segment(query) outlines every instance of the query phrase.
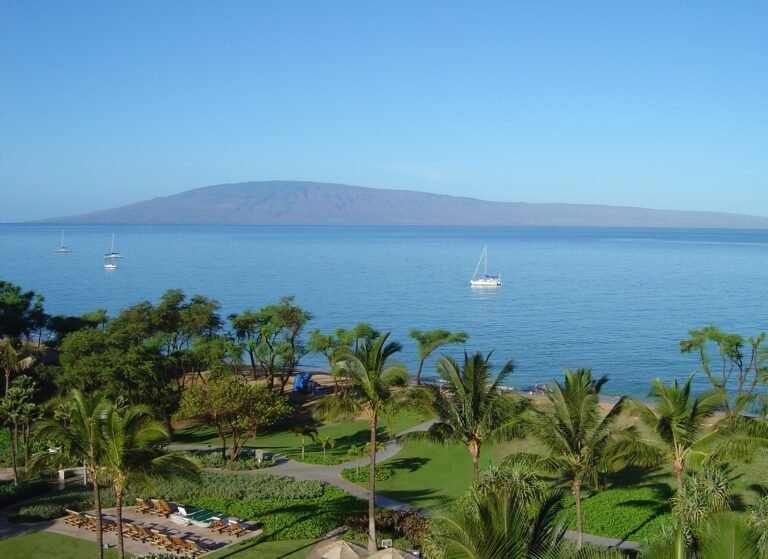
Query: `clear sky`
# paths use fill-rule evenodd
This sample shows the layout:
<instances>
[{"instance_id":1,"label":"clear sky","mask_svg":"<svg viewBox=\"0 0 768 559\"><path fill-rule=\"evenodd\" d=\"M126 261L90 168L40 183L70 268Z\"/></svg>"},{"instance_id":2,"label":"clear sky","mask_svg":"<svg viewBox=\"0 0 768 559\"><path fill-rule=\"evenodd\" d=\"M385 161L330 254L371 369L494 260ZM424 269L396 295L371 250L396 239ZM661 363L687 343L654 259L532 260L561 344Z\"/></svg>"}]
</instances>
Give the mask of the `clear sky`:
<instances>
[{"instance_id":1,"label":"clear sky","mask_svg":"<svg viewBox=\"0 0 768 559\"><path fill-rule=\"evenodd\" d=\"M592 203L674 209L714 210L768 215L768 2L646 1L567 2L335 1L159 1L101 2L0 0L0 222L34 219L106 208L217 183L275 179L311 180L442 193L506 201Z\"/></svg>"}]
</instances>

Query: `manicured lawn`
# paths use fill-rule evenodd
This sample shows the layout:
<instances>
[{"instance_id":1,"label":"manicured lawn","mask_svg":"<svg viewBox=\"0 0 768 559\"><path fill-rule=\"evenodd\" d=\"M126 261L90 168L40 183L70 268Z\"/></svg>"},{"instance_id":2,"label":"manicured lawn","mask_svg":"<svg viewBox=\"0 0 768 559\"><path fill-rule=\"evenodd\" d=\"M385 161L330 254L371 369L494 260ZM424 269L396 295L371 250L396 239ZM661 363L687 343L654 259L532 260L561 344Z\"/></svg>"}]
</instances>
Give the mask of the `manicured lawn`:
<instances>
[{"instance_id":1,"label":"manicured lawn","mask_svg":"<svg viewBox=\"0 0 768 559\"><path fill-rule=\"evenodd\" d=\"M4 559L29 559L34 558L67 559L79 559L96 556L98 549L95 543L70 537L47 532L30 532L0 540L0 556ZM111 558L117 557L117 551L113 548L105 552L105 558Z\"/></svg>"},{"instance_id":2,"label":"manicured lawn","mask_svg":"<svg viewBox=\"0 0 768 559\"><path fill-rule=\"evenodd\" d=\"M335 441L335 448L326 447L328 463L340 463L349 460L346 453L353 444L362 445L369 441L368 423L364 420L355 421L343 421L322 426L318 430L320 437L332 437ZM300 438L289 430L266 432L249 442L250 447L270 450L292 458L299 458L301 453ZM177 431L173 442L189 444L209 444L217 448L219 440L211 430L206 428L192 428ZM413 412L402 412L395 417L392 426L393 432L397 433L424 422L430 418L426 415ZM322 459L322 448L307 438L305 450L308 462ZM379 431L380 441L389 438L386 424L381 424Z\"/></svg>"},{"instance_id":3,"label":"manicured lawn","mask_svg":"<svg viewBox=\"0 0 768 559\"><path fill-rule=\"evenodd\" d=\"M314 546L316 540L306 539L301 540L277 541L270 541L258 543L253 541L237 543L213 554L205 555L206 558L215 559L222 559L226 558L237 559L304 559Z\"/></svg>"}]
</instances>

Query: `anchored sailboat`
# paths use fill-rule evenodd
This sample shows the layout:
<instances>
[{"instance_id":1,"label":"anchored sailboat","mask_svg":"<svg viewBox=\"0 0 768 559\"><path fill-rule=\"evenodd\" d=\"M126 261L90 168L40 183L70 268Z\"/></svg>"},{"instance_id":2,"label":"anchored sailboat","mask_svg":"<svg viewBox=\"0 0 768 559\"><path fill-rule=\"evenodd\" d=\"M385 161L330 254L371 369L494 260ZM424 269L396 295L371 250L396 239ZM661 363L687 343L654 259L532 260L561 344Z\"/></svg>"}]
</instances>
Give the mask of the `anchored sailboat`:
<instances>
[{"instance_id":1,"label":"anchored sailboat","mask_svg":"<svg viewBox=\"0 0 768 559\"><path fill-rule=\"evenodd\" d=\"M104 258L107 259L116 259L123 258L123 257L120 253L115 251L114 248L114 244L115 236L113 232L112 237L111 248L109 253L105 253Z\"/></svg>"},{"instance_id":2,"label":"anchored sailboat","mask_svg":"<svg viewBox=\"0 0 768 559\"><path fill-rule=\"evenodd\" d=\"M71 253L72 249L64 245L64 231L62 231L61 234L61 246L54 252L61 253Z\"/></svg>"},{"instance_id":3,"label":"anchored sailboat","mask_svg":"<svg viewBox=\"0 0 768 559\"><path fill-rule=\"evenodd\" d=\"M501 275L488 275L487 262L487 245L483 249L483 250L470 283L471 287L498 287L502 286ZM482 277L478 277L478 273L481 263L484 264L484 274Z\"/></svg>"}]
</instances>

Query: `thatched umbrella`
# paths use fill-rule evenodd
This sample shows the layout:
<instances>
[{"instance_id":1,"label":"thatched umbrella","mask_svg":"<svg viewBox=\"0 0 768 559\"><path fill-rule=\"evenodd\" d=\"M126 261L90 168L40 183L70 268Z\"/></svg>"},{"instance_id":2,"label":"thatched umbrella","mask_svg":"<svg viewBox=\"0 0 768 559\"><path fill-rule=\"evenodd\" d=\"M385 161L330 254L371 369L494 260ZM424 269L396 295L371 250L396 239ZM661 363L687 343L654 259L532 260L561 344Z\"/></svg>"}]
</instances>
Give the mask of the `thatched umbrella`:
<instances>
[{"instance_id":1,"label":"thatched umbrella","mask_svg":"<svg viewBox=\"0 0 768 559\"><path fill-rule=\"evenodd\" d=\"M360 545L342 540L337 540L318 550L320 554L321 559L358 559L367 554L367 550Z\"/></svg>"},{"instance_id":2,"label":"thatched umbrella","mask_svg":"<svg viewBox=\"0 0 768 559\"><path fill-rule=\"evenodd\" d=\"M396 548L391 547L389 548L383 549L376 552L367 557L366 559L414 559L414 556L406 552Z\"/></svg>"}]
</instances>

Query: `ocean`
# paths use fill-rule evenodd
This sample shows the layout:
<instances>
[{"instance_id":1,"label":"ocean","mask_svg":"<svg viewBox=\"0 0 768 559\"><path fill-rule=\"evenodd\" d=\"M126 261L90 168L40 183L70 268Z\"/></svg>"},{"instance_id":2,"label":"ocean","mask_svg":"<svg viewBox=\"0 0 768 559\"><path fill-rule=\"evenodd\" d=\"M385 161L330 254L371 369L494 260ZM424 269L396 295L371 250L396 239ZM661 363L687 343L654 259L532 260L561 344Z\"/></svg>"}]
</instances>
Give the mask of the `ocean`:
<instances>
[{"instance_id":1,"label":"ocean","mask_svg":"<svg viewBox=\"0 0 768 559\"><path fill-rule=\"evenodd\" d=\"M768 274L768 231L593 228L323 226L65 226L65 242L74 252L58 254L62 226L30 224L0 224L0 277L43 295L47 313L75 315L103 307L113 316L122 309L144 300L156 303L164 291L178 287L188 295L200 294L220 301L222 317L248 308L257 309L289 294L315 317L308 326L325 332L367 321L404 346L399 359L415 372L417 362L415 342L407 335L412 328L462 330L470 335L466 350L494 351L493 363L516 362L510 384L523 389L561 376L564 368L591 367L596 375L609 375L605 393L645 396L652 378L683 379L699 368L696 356L680 354L678 343L690 330L710 324L751 337L768 328L768 299L764 291ZM468 284L484 246L488 247L489 273L502 273L502 288L471 288ZM114 272L103 270L103 254L109 251L113 232L116 250L125 255ZM308 354L302 365L321 368L325 358ZM460 358L462 348L452 347L444 352ZM427 363L426 375L434 371L434 358ZM707 387L701 374L696 387Z\"/></svg>"}]
</instances>

